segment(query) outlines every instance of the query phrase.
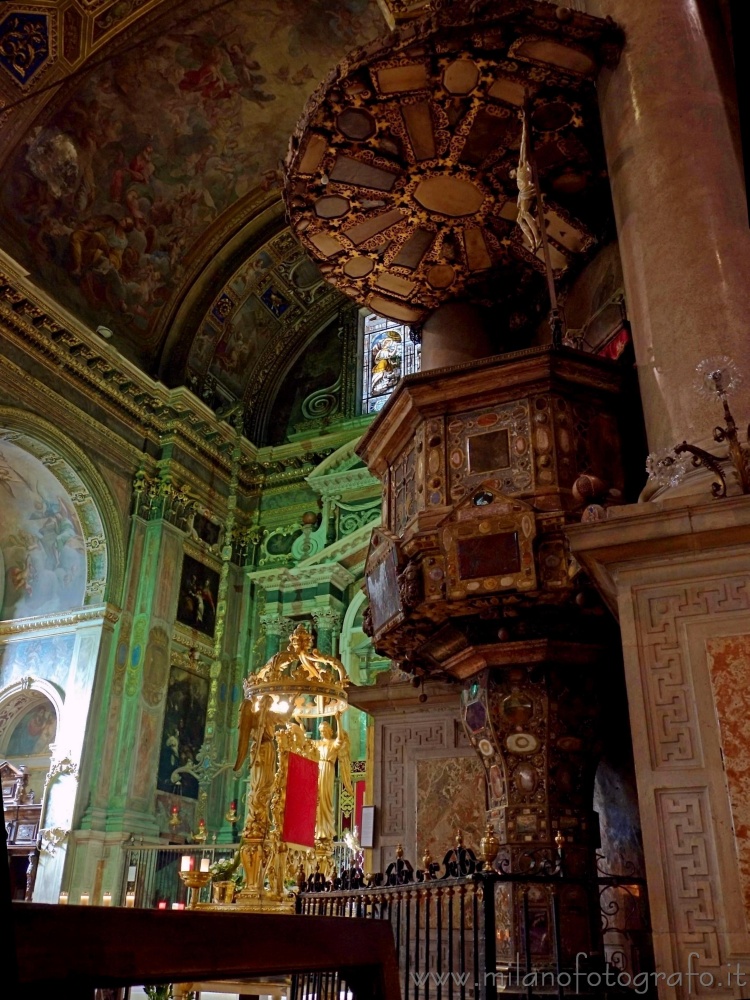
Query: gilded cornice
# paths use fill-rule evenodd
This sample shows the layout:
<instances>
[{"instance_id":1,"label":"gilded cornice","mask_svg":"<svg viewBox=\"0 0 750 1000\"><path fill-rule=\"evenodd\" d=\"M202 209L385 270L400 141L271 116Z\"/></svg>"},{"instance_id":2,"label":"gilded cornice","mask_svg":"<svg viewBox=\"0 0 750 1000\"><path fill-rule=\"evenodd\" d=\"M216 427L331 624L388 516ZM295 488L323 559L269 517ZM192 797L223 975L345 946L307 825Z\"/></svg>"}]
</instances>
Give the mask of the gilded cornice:
<instances>
[{"instance_id":1,"label":"gilded cornice","mask_svg":"<svg viewBox=\"0 0 750 1000\"><path fill-rule=\"evenodd\" d=\"M9 258L5 257L0 263L0 321L6 338L115 417L132 426L155 444L173 440L199 461L209 460L212 465L227 471L233 440L232 427L218 421L213 411L184 387L170 389L152 379L120 354L109 344L28 282L21 268L9 266ZM246 439L243 443L243 457L247 462L255 459L258 450Z\"/></svg>"},{"instance_id":2,"label":"gilded cornice","mask_svg":"<svg viewBox=\"0 0 750 1000\"><path fill-rule=\"evenodd\" d=\"M248 578L266 590L277 589L283 592L290 589L297 590L302 587L322 583L327 584L332 583L342 591L355 582L355 578L345 567L335 563L301 564L293 568L286 567L255 571L247 574ZM318 560L323 553L330 553L330 547L313 558Z\"/></svg>"},{"instance_id":3,"label":"gilded cornice","mask_svg":"<svg viewBox=\"0 0 750 1000\"><path fill-rule=\"evenodd\" d=\"M0 622L0 638L50 630L58 630L83 624L100 622L115 625L119 619L122 610L111 604L105 604L97 606L83 608L62 614L43 615Z\"/></svg>"},{"instance_id":4,"label":"gilded cornice","mask_svg":"<svg viewBox=\"0 0 750 1000\"><path fill-rule=\"evenodd\" d=\"M214 650L214 642L207 636L188 626L175 622L172 633L172 641L182 647L213 660ZM172 663L178 662L175 658L177 654L173 650L172 657ZM186 669L192 669L187 666Z\"/></svg>"}]
</instances>

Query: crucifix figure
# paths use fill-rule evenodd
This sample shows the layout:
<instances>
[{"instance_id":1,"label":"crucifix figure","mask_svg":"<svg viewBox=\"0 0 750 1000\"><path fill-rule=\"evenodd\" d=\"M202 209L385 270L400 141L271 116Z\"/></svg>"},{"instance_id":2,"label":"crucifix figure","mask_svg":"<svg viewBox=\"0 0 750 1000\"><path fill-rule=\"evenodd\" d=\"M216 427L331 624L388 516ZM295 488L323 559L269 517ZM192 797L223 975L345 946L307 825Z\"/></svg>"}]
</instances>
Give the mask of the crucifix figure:
<instances>
[{"instance_id":1,"label":"crucifix figure","mask_svg":"<svg viewBox=\"0 0 750 1000\"><path fill-rule=\"evenodd\" d=\"M511 172L511 176L515 177L518 189L517 208L517 222L525 239L530 245L532 252L537 250L541 244L541 239L538 224L532 211L532 207L537 195L536 187L534 183L533 170L528 155L528 141L527 122L525 112L522 116L522 132L519 161L517 169Z\"/></svg>"}]
</instances>

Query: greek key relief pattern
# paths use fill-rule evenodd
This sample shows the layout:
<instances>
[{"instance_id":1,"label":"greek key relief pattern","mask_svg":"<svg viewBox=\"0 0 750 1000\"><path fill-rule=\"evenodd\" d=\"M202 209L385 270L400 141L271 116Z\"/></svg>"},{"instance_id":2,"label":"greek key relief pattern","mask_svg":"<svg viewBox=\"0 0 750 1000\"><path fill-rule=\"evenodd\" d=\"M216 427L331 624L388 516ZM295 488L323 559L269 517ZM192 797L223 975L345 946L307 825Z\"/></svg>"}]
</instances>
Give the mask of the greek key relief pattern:
<instances>
[{"instance_id":1,"label":"greek key relief pattern","mask_svg":"<svg viewBox=\"0 0 750 1000\"><path fill-rule=\"evenodd\" d=\"M637 626L640 636L641 672L646 698L652 768L702 767L704 763L699 730L694 707L694 693L686 659L685 636L680 626L686 619L747 610L750 606L746 577L696 582L669 588L645 588L637 594Z\"/></svg>"},{"instance_id":2,"label":"greek key relief pattern","mask_svg":"<svg viewBox=\"0 0 750 1000\"><path fill-rule=\"evenodd\" d=\"M381 833L385 836L393 836L402 835L405 829L405 760L407 749L420 748L442 748L446 746L446 725L444 721L436 720L434 722L419 724L388 725L384 727L383 740L382 817Z\"/></svg>"},{"instance_id":3,"label":"greek key relief pattern","mask_svg":"<svg viewBox=\"0 0 750 1000\"><path fill-rule=\"evenodd\" d=\"M658 816L663 841L669 851L669 863L666 867L667 885L677 942L676 969L688 970L688 956L690 952L698 953L699 959L692 964L704 970L718 968L722 963L718 937L712 882L717 870L711 835L710 808L707 789L703 788L657 791Z\"/></svg>"}]
</instances>

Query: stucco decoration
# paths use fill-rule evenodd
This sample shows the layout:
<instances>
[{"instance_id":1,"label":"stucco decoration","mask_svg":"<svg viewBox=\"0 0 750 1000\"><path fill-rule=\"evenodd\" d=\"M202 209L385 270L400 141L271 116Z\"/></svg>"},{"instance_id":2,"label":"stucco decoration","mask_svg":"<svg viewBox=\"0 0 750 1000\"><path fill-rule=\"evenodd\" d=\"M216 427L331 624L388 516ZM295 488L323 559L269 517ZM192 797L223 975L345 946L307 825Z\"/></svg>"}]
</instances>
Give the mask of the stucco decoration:
<instances>
[{"instance_id":1,"label":"stucco decoration","mask_svg":"<svg viewBox=\"0 0 750 1000\"><path fill-rule=\"evenodd\" d=\"M172 16L159 35L152 31L110 59L99 58L90 75L78 78L35 120L48 150L65 157L65 171L58 177L39 167L39 149L24 143L5 164L0 222L14 243L6 248L18 256L47 290L97 327L100 323L115 330L117 347L143 362L155 361L161 342L162 311L179 297L179 285L189 270L192 277L197 256L208 262L219 250L210 233L225 230L221 217L239 201L279 186L279 164L300 109L318 81L355 42L378 35L383 25L375 3L368 0L275 0L260 6L232 5L209 9L208 1L192 6L177 23ZM283 306L270 300L257 307L273 319ZM233 222L237 228L246 220L234 210Z\"/></svg>"},{"instance_id":2,"label":"stucco decoration","mask_svg":"<svg viewBox=\"0 0 750 1000\"><path fill-rule=\"evenodd\" d=\"M56 58L57 32L56 17L50 15L50 11L42 7L19 5L0 20L0 66L10 80L19 87L26 88L33 80L36 85Z\"/></svg>"},{"instance_id":3,"label":"stucco decoration","mask_svg":"<svg viewBox=\"0 0 750 1000\"><path fill-rule=\"evenodd\" d=\"M107 548L101 518L91 495L78 474L68 462L42 442L22 431L0 428L0 498L3 514L0 536L0 621L54 614L102 601L107 577Z\"/></svg>"}]
</instances>

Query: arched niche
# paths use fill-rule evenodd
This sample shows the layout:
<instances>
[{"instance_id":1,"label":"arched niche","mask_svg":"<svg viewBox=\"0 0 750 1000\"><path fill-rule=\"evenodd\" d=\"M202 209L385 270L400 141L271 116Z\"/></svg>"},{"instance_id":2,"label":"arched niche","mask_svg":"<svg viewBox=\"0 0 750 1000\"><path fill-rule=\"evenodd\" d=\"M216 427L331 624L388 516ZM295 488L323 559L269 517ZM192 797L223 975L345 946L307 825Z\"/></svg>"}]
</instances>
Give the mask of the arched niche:
<instances>
[{"instance_id":1,"label":"arched niche","mask_svg":"<svg viewBox=\"0 0 750 1000\"><path fill-rule=\"evenodd\" d=\"M342 624L340 642L340 656L352 680L359 685L368 685L374 683L375 675L389 666L390 661L382 657L375 651L370 639L363 631L363 615L368 603L365 591L358 590L347 607Z\"/></svg>"},{"instance_id":2,"label":"arched niche","mask_svg":"<svg viewBox=\"0 0 750 1000\"><path fill-rule=\"evenodd\" d=\"M10 685L0 692L0 758L25 769L28 775L28 788L37 803L41 801L55 748L63 705L63 698L55 686L47 681L30 678Z\"/></svg>"},{"instance_id":3,"label":"arched niche","mask_svg":"<svg viewBox=\"0 0 750 1000\"><path fill-rule=\"evenodd\" d=\"M28 414L0 406L0 621L56 615L87 606L102 604L110 595L119 595L123 566L123 547L114 504L98 472L81 450L45 421Z\"/></svg>"}]
</instances>

